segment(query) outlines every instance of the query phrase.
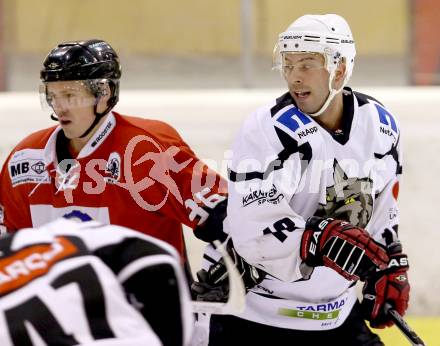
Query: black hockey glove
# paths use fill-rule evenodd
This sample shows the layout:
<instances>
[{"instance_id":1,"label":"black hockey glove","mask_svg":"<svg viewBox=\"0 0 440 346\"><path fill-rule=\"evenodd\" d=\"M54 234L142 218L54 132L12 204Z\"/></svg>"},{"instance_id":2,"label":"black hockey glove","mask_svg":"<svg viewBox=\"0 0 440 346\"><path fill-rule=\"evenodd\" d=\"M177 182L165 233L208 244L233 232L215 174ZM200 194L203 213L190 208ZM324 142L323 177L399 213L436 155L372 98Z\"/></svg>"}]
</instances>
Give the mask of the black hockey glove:
<instances>
[{"instance_id":1,"label":"black hockey glove","mask_svg":"<svg viewBox=\"0 0 440 346\"><path fill-rule=\"evenodd\" d=\"M208 270L202 269L197 272L197 280L199 281L194 281L191 285L191 293L194 300L202 301L219 302L226 302L228 298L229 289L229 285L227 281L222 285L215 286L208 283Z\"/></svg>"},{"instance_id":2,"label":"black hockey glove","mask_svg":"<svg viewBox=\"0 0 440 346\"><path fill-rule=\"evenodd\" d=\"M194 282L191 287L192 292L196 297L197 300L215 301L227 301L229 290L228 272L225 264L223 258L211 266L207 271L203 269L197 272L198 282ZM263 281L266 274L265 272L247 263L235 250L231 238L226 243L226 250L233 262L237 270L240 274L243 280L244 285L247 291Z\"/></svg>"},{"instance_id":3,"label":"black hockey glove","mask_svg":"<svg viewBox=\"0 0 440 346\"><path fill-rule=\"evenodd\" d=\"M221 202L220 202L212 209L208 210L209 216L205 222L201 225L196 227L194 230L194 234L197 238L210 243L215 242L213 241L218 240L223 243L227 238L228 234L223 231L223 222L226 216L227 204L228 200L227 199Z\"/></svg>"},{"instance_id":4,"label":"black hockey glove","mask_svg":"<svg viewBox=\"0 0 440 346\"><path fill-rule=\"evenodd\" d=\"M378 269L386 269L389 258L384 248L373 240L366 230L354 226L347 222L330 218L324 218L313 216L307 220L305 230L302 237L300 255L305 264L310 267L325 266L334 270L348 280L360 280L364 281L367 276Z\"/></svg>"}]
</instances>

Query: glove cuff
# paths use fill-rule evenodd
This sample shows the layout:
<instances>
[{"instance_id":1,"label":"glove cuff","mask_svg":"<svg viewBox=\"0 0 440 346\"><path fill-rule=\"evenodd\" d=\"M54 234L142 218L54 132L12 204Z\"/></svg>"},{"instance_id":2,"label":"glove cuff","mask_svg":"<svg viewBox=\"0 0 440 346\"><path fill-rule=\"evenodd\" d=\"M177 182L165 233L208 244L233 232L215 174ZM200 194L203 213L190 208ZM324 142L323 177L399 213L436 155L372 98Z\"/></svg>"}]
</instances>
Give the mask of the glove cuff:
<instances>
[{"instance_id":1,"label":"glove cuff","mask_svg":"<svg viewBox=\"0 0 440 346\"><path fill-rule=\"evenodd\" d=\"M386 272L384 273L390 273L395 272L398 270L403 270L407 271L409 268L409 263L407 255L402 252L402 247L400 241L396 241L387 246L387 251L389 255L390 259L390 260L387 267L384 271Z\"/></svg>"},{"instance_id":2,"label":"glove cuff","mask_svg":"<svg viewBox=\"0 0 440 346\"><path fill-rule=\"evenodd\" d=\"M309 266L313 267L320 266L324 266L323 260L323 256L321 250L322 244L320 244L322 239L323 233L325 229L334 219L330 218L325 218L314 216L307 219L304 232L301 240L300 255L301 259Z\"/></svg>"},{"instance_id":3,"label":"glove cuff","mask_svg":"<svg viewBox=\"0 0 440 346\"><path fill-rule=\"evenodd\" d=\"M320 239L322 235L322 231L315 231L310 229L306 229L303 234L301 241L300 254L301 259L309 266L314 267L323 265L322 255L319 249L319 245Z\"/></svg>"}]
</instances>

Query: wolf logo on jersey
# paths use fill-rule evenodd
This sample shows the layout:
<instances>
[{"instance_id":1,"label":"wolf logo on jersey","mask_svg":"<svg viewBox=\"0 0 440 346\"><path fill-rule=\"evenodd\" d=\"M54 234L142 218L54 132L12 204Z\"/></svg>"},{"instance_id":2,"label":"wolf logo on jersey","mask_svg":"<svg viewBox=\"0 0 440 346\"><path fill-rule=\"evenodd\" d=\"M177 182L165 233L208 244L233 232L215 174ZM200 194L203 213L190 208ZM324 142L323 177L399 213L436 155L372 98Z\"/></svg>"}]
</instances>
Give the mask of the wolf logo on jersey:
<instances>
[{"instance_id":1,"label":"wolf logo on jersey","mask_svg":"<svg viewBox=\"0 0 440 346\"><path fill-rule=\"evenodd\" d=\"M363 228L367 225L371 217L373 209L373 198L372 196L373 182L370 178L348 178L346 174L335 158L334 163L334 186L327 187L326 204L321 204L316 212L315 216L329 217L346 220L353 225Z\"/></svg>"}]
</instances>

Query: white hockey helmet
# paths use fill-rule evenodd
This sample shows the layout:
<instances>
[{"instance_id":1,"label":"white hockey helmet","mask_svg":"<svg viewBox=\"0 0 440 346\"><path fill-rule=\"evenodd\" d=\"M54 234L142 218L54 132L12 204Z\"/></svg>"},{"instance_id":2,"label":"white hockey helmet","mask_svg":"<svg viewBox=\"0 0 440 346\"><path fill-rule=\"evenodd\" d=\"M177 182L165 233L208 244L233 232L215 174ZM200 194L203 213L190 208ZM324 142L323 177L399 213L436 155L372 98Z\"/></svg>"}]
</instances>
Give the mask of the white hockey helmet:
<instances>
[{"instance_id":1,"label":"white hockey helmet","mask_svg":"<svg viewBox=\"0 0 440 346\"><path fill-rule=\"evenodd\" d=\"M281 33L274 49L273 60L273 68L281 70L283 61L281 54L291 52L303 52L318 53L323 55L325 59L325 66L330 75L329 82L329 89L330 93L327 100L319 111L311 115L316 116L321 114L328 106L335 95L346 85L352 74L356 52L355 47L355 43L349 26L345 19L338 15L334 14L327 14L323 15L305 15L297 19L288 27L286 31ZM333 89L332 83L337 65L343 61L346 65L346 69L344 81L342 87L337 90Z\"/></svg>"}]
</instances>

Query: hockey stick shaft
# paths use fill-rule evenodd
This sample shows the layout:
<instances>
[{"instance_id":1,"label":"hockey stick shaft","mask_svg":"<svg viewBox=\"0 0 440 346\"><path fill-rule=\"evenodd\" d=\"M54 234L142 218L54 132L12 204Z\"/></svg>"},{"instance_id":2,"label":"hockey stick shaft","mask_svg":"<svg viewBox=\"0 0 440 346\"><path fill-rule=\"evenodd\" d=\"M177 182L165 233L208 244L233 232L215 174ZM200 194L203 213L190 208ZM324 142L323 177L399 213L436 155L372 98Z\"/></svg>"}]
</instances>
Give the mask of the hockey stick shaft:
<instances>
[{"instance_id":1,"label":"hockey stick shaft","mask_svg":"<svg viewBox=\"0 0 440 346\"><path fill-rule=\"evenodd\" d=\"M391 305L387 303L386 305L385 303L385 313L389 315L395 324L398 328L407 338L413 346L425 346L425 344L421 339L411 328L397 311L393 309Z\"/></svg>"}]
</instances>

